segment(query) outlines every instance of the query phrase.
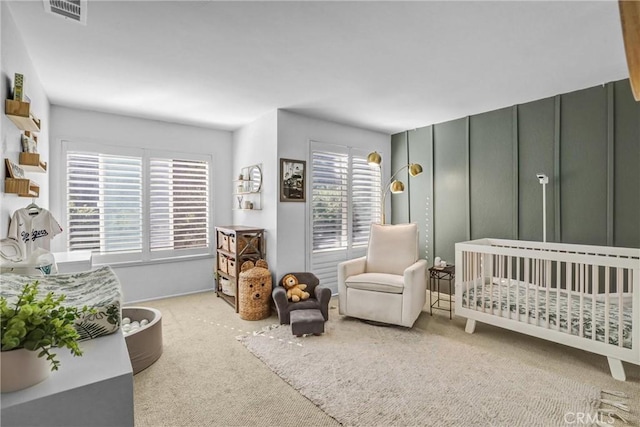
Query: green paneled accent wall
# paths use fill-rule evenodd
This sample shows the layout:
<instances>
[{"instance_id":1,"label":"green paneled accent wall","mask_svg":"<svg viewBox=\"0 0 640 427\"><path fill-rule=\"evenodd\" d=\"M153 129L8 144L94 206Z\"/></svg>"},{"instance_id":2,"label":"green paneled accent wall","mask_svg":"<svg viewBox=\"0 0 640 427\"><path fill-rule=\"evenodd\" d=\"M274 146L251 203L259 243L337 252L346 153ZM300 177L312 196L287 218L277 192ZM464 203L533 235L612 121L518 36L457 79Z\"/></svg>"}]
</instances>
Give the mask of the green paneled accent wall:
<instances>
[{"instance_id":1,"label":"green paneled accent wall","mask_svg":"<svg viewBox=\"0 0 640 427\"><path fill-rule=\"evenodd\" d=\"M383 162L390 162L390 167L389 172L390 176L408 163L408 155L407 132L403 132L392 136L391 153L391 159L388 160L383 158ZM386 196L391 201L391 215L387 215L386 223L405 223L409 222L409 192L407 186L402 194L393 194L389 191ZM406 186L408 173L404 170L398 174L397 179L401 180ZM384 181L383 186L389 182ZM383 191L387 190L385 185Z\"/></svg>"},{"instance_id":2,"label":"green paneled accent wall","mask_svg":"<svg viewBox=\"0 0 640 427\"><path fill-rule=\"evenodd\" d=\"M512 110L508 108L477 115L470 117L470 142L469 146L470 160L470 202L471 224L471 239L489 237L515 239L514 231L515 227L514 207L515 203L513 186L517 186L517 178L514 174L514 163Z\"/></svg>"},{"instance_id":3,"label":"green paneled accent wall","mask_svg":"<svg viewBox=\"0 0 640 427\"><path fill-rule=\"evenodd\" d=\"M411 199L409 206L409 216L412 222L417 222L420 234L419 239L420 257L426 259L432 264L433 258L433 231L432 227L433 221L433 210L431 194L432 183L433 161L432 127L430 126L408 132L408 147L409 161L412 163L418 163L423 166L423 173L415 177L409 177L407 183ZM411 188L418 188L418 191L411 191ZM420 191L420 189L427 189L427 191Z\"/></svg>"},{"instance_id":4,"label":"green paneled accent wall","mask_svg":"<svg viewBox=\"0 0 640 427\"><path fill-rule=\"evenodd\" d=\"M606 87L597 87L570 93L561 96L560 129L560 154L561 238L563 242L598 245L607 245L607 239L607 94Z\"/></svg>"},{"instance_id":5,"label":"green paneled accent wall","mask_svg":"<svg viewBox=\"0 0 640 427\"><path fill-rule=\"evenodd\" d=\"M554 220L554 149L555 107L553 97L517 106L518 122L518 150L519 190L518 194L519 240L541 241L543 234L543 219L542 186L536 176L539 172L549 176L549 182L546 186L546 216L547 242L553 242L555 225Z\"/></svg>"},{"instance_id":6,"label":"green paneled accent wall","mask_svg":"<svg viewBox=\"0 0 640 427\"><path fill-rule=\"evenodd\" d=\"M466 151L467 147L467 119L460 119L440 124L434 125L434 155L433 172L434 180L433 184L434 222L434 256L438 256L449 262L454 263L454 246L450 243L468 240L468 230L469 218L468 214L467 165ZM421 190L413 187L412 192Z\"/></svg>"},{"instance_id":7,"label":"green paneled accent wall","mask_svg":"<svg viewBox=\"0 0 640 427\"><path fill-rule=\"evenodd\" d=\"M614 82L614 188L613 219L613 241L615 246L630 247L640 247L640 143L640 103L634 100L631 92L629 80Z\"/></svg>"},{"instance_id":8,"label":"green paneled accent wall","mask_svg":"<svg viewBox=\"0 0 640 427\"><path fill-rule=\"evenodd\" d=\"M431 261L435 255L454 263L454 244L472 238L495 237L542 241L542 186L535 177L539 171L548 175L550 181L546 187L547 219L547 240L568 243L640 247L640 103L633 100L628 79L591 88L421 128L392 136L392 170L405 165L409 158L422 164L426 173L423 179L413 178L408 187L409 198L394 198L392 223L417 222L420 226L422 251L432 251ZM422 238L428 233L432 238L433 249ZM432 218L424 211L431 199ZM427 232L430 220L433 231Z\"/></svg>"}]
</instances>

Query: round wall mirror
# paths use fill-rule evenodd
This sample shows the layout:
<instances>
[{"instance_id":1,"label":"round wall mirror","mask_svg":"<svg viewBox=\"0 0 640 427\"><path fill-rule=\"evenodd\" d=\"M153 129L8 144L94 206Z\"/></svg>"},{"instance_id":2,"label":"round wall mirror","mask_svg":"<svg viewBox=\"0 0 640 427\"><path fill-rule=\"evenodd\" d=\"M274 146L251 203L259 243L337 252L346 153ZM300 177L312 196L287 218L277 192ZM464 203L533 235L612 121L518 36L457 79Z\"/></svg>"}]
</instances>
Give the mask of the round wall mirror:
<instances>
[{"instance_id":1,"label":"round wall mirror","mask_svg":"<svg viewBox=\"0 0 640 427\"><path fill-rule=\"evenodd\" d=\"M262 183L262 174L261 169L259 165L253 165L248 167L249 176L251 189L248 191L255 192L260 192Z\"/></svg>"}]
</instances>

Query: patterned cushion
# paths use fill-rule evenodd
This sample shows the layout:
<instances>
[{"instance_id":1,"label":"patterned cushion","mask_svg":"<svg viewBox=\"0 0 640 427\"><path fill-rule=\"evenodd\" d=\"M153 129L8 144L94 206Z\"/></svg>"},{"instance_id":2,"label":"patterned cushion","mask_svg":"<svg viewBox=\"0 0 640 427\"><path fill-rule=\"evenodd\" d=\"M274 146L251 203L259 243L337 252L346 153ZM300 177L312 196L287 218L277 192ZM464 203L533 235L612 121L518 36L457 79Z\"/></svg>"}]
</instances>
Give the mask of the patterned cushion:
<instances>
[{"instance_id":1,"label":"patterned cushion","mask_svg":"<svg viewBox=\"0 0 640 427\"><path fill-rule=\"evenodd\" d=\"M509 313L518 313L522 316L526 315L540 326L545 326L548 317L551 330L559 324L560 332L567 332L573 335L591 339L595 325L596 341L605 342L606 313L604 300L601 296L595 298L595 316L592 308L593 296L589 294L582 294L582 310L583 318L582 333L580 333L580 309L581 297L579 293L573 292L569 298L566 290L560 290L559 299L555 288L550 288L548 296L549 300L547 311L547 294L546 289L521 282L502 279L494 279L493 286L486 284L484 288L484 294L481 284L476 288L470 283L469 293L467 298L466 286L463 285L462 306L467 309L469 296L473 306L487 310L493 308L493 314L509 317ZM618 297L611 296L609 303L609 311L608 315L609 325L609 344L618 346L619 340L619 330L618 325L621 312L623 321L622 340L624 348L632 348L632 308L629 296L624 296L622 307L620 307ZM568 332L569 323L572 331ZM499 309L503 313L496 313Z\"/></svg>"},{"instance_id":2,"label":"patterned cushion","mask_svg":"<svg viewBox=\"0 0 640 427\"><path fill-rule=\"evenodd\" d=\"M95 313L86 315L76 321L76 329L80 335L81 341L113 333L119 329L121 321L121 305L122 295L120 282L111 268L107 266L94 270L77 273L42 276L32 276L7 273L2 275L2 286L0 290L0 294L10 301L16 301L24 285L35 281L39 281L39 294L46 295L49 291L57 295L65 294L66 298L63 304L80 308L86 306L95 309Z\"/></svg>"}]
</instances>

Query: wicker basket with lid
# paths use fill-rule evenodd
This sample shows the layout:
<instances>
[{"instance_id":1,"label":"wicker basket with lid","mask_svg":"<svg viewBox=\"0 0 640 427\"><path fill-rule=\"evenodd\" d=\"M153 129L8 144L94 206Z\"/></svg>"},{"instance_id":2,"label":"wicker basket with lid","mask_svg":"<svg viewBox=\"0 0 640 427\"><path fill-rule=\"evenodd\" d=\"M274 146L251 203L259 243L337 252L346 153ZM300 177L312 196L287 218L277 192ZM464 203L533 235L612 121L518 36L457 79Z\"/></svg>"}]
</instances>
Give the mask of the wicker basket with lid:
<instances>
[{"instance_id":1,"label":"wicker basket with lid","mask_svg":"<svg viewBox=\"0 0 640 427\"><path fill-rule=\"evenodd\" d=\"M269 317L271 308L270 303L272 287L272 278L271 273L268 269L268 265L265 260L259 259L254 265L253 261L246 261L242 264L239 276L238 293L239 314L242 319L247 320L260 320Z\"/></svg>"}]
</instances>

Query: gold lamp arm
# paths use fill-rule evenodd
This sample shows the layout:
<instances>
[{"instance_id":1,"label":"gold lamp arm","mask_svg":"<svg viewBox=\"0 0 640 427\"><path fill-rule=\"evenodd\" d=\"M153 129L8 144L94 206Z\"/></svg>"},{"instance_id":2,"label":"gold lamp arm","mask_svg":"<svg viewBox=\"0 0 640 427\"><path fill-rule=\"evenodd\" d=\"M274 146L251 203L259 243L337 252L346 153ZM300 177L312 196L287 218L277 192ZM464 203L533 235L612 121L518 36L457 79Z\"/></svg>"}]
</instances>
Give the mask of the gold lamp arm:
<instances>
[{"instance_id":1,"label":"gold lamp arm","mask_svg":"<svg viewBox=\"0 0 640 427\"><path fill-rule=\"evenodd\" d=\"M391 184L392 184L396 176L403 170L408 168L413 164L409 163L396 171L382 189L381 210L381 223L385 225L385 217L386 219L385 210L385 206L386 197L389 192L391 188Z\"/></svg>"}]
</instances>

